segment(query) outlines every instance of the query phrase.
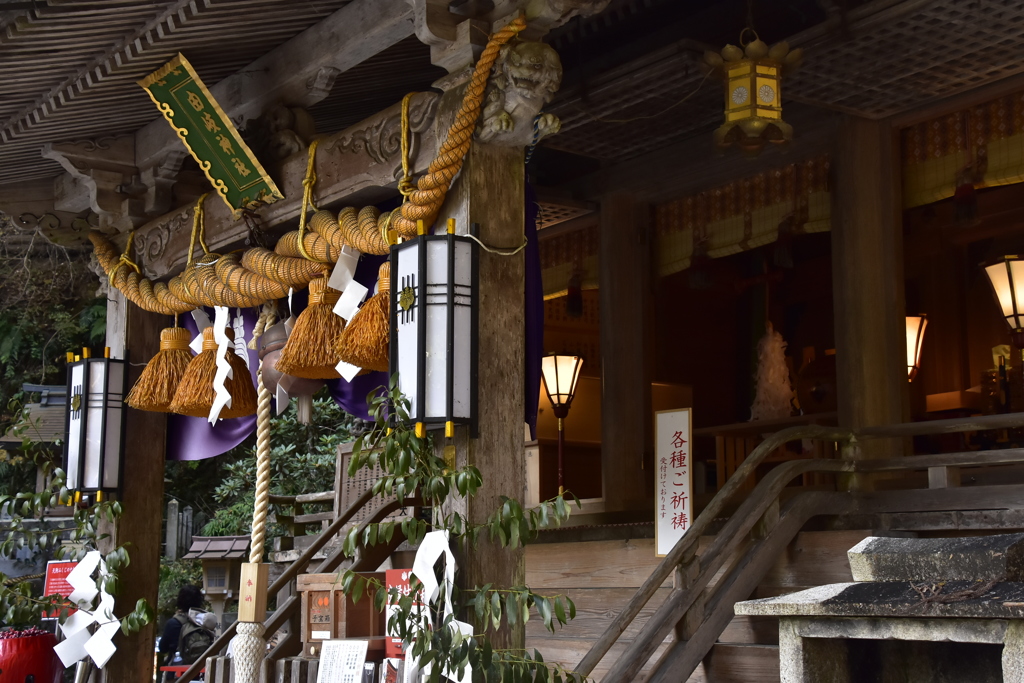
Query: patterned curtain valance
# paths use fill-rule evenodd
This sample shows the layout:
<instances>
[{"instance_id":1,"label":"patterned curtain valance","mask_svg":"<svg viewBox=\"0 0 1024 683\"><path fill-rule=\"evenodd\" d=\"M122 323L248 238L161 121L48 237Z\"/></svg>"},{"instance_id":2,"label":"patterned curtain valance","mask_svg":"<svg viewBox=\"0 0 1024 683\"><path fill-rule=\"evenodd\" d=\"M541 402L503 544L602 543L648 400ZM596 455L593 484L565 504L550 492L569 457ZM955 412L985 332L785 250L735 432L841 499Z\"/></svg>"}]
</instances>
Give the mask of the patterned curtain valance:
<instances>
[{"instance_id":1,"label":"patterned curtain valance","mask_svg":"<svg viewBox=\"0 0 1024 683\"><path fill-rule=\"evenodd\" d=\"M661 204L655 207L655 262L658 276L665 276L688 268L696 247L714 259L768 244L778 239L780 231L788 231L790 235L828 231L830 227L830 198L828 186L829 160L827 155L772 169L693 195Z\"/></svg>"},{"instance_id":2,"label":"patterned curtain valance","mask_svg":"<svg viewBox=\"0 0 1024 683\"><path fill-rule=\"evenodd\" d=\"M575 275L579 278L582 289L594 289L598 287L598 259L599 241L598 225L595 220L595 225L547 238L540 232L539 252L545 300L564 295L567 291L570 279Z\"/></svg>"},{"instance_id":3,"label":"patterned curtain valance","mask_svg":"<svg viewBox=\"0 0 1024 683\"><path fill-rule=\"evenodd\" d=\"M919 206L951 197L958 186L971 184L978 188L1024 182L1024 91L908 127L901 131L903 176L903 208Z\"/></svg>"}]
</instances>

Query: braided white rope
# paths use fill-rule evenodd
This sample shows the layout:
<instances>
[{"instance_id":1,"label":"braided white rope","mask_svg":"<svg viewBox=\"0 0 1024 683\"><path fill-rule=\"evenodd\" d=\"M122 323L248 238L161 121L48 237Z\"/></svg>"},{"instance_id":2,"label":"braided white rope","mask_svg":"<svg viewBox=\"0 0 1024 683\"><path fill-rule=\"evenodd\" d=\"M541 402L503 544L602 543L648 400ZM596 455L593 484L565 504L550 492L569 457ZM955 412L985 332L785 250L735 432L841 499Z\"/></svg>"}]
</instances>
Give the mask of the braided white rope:
<instances>
[{"instance_id":1,"label":"braided white rope","mask_svg":"<svg viewBox=\"0 0 1024 683\"><path fill-rule=\"evenodd\" d=\"M269 503L270 467L270 410L271 394L263 382L262 363L257 374L258 392L257 423L257 476L254 512L251 536L250 563L261 563L263 555L266 533L266 521Z\"/></svg>"}]
</instances>

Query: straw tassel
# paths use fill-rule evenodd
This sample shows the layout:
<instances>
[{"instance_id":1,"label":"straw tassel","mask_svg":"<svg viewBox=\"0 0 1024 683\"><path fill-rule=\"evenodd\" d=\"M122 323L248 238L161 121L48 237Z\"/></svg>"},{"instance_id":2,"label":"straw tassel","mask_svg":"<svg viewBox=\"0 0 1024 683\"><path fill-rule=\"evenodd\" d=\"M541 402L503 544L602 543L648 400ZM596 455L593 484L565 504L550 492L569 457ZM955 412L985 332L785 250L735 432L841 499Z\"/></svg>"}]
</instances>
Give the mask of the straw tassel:
<instances>
[{"instance_id":1,"label":"straw tassel","mask_svg":"<svg viewBox=\"0 0 1024 683\"><path fill-rule=\"evenodd\" d=\"M340 296L337 291L327 287L326 278L321 277L311 281L309 285L309 304L298 317L287 341L275 366L278 371L292 376L311 379L330 379L340 377L335 367L339 360L333 344L345 327L345 321L332 311Z\"/></svg>"},{"instance_id":2,"label":"straw tassel","mask_svg":"<svg viewBox=\"0 0 1024 683\"><path fill-rule=\"evenodd\" d=\"M148 364L128 395L126 401L132 408L154 412L169 412L176 391L188 367L193 356L189 346L190 334L187 329L178 327L162 329L160 337L160 349Z\"/></svg>"},{"instance_id":3,"label":"straw tassel","mask_svg":"<svg viewBox=\"0 0 1024 683\"><path fill-rule=\"evenodd\" d=\"M215 398L214 379L217 372L216 355L218 344L214 337L214 327L210 326L203 330L202 352L191 361L180 383L170 408L171 412L189 416L206 418L209 414ZM236 355L230 345L226 351L226 357L231 366L233 377L226 380L225 385L232 397L231 406L223 409L220 414L220 418L233 418L255 414L257 406L257 395L248 369L242 359ZM234 334L232 328L227 328L225 332L229 338L233 338Z\"/></svg>"},{"instance_id":4,"label":"straw tassel","mask_svg":"<svg viewBox=\"0 0 1024 683\"><path fill-rule=\"evenodd\" d=\"M369 370L388 372L389 367L390 309L390 263L386 260L379 268L378 292L365 303L359 310L337 340L336 349L342 361Z\"/></svg>"}]
</instances>

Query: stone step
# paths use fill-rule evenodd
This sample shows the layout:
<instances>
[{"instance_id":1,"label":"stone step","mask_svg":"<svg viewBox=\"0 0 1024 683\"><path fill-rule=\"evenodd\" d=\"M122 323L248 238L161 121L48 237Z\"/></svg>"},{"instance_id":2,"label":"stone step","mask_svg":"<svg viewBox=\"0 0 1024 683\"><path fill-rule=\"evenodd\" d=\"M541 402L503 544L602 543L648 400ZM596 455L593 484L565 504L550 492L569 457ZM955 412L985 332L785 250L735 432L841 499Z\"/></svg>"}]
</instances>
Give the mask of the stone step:
<instances>
[{"instance_id":1,"label":"stone step","mask_svg":"<svg viewBox=\"0 0 1024 683\"><path fill-rule=\"evenodd\" d=\"M855 582L920 581L1024 581L1024 534L1019 533L961 538L910 538L868 537L849 550L848 556L853 578Z\"/></svg>"}]
</instances>

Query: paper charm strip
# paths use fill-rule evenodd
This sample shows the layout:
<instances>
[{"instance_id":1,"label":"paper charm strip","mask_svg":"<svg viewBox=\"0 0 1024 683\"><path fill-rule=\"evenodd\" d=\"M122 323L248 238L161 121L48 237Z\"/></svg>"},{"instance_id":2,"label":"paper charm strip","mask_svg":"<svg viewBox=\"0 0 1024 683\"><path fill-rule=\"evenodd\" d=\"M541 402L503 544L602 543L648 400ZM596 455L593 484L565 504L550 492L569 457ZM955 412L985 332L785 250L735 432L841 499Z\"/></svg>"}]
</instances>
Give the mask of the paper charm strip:
<instances>
[{"instance_id":1,"label":"paper charm strip","mask_svg":"<svg viewBox=\"0 0 1024 683\"><path fill-rule=\"evenodd\" d=\"M98 668L102 669L116 650L111 640L121 626L113 614L115 598L105 590L105 579L110 575L99 551L90 551L66 578L74 590L68 598L81 608L69 617L61 627L65 639L53 648L66 669L86 657L91 657ZM89 627L94 623L100 624L94 633L90 633ZM98 606L92 609L97 594L99 598ZM98 569L98 579L92 576Z\"/></svg>"},{"instance_id":2,"label":"paper charm strip","mask_svg":"<svg viewBox=\"0 0 1024 683\"><path fill-rule=\"evenodd\" d=\"M232 328L234 333L233 348L234 352L245 362L247 368L250 368L250 359L246 342L245 337L244 319L241 309L236 309L235 315L232 321Z\"/></svg>"},{"instance_id":3,"label":"paper charm strip","mask_svg":"<svg viewBox=\"0 0 1024 683\"><path fill-rule=\"evenodd\" d=\"M427 605L432 605L438 601L441 593L441 586L435 577L433 569L441 555L445 557L443 578L444 592L444 603L441 617L442 621L454 613L451 596L453 590L456 566L455 558L449 547L449 535L447 530L439 530L425 534L414 559L412 573L423 585L422 596ZM457 683L472 683L472 668L468 664L461 678L457 673L445 667L442 676ZM466 638L473 636L473 628L470 624L454 619L450 623L450 627L457 630ZM420 672L419 662L412 655L412 647L406 651L406 671ZM421 669L424 674L429 675L432 669L433 663L429 662ZM430 623L429 610L425 620ZM437 624L429 624L435 628Z\"/></svg>"},{"instance_id":4,"label":"paper charm strip","mask_svg":"<svg viewBox=\"0 0 1024 683\"><path fill-rule=\"evenodd\" d=\"M216 352L216 365L217 369L214 379L213 385L215 396L208 418L209 424L215 424L223 408L231 406L232 398L230 393L226 386L226 381L233 378L233 372L230 364L227 359L227 350L232 344L225 331L228 321L228 307L217 306L215 310L214 331L214 338L218 345Z\"/></svg>"}]
</instances>

